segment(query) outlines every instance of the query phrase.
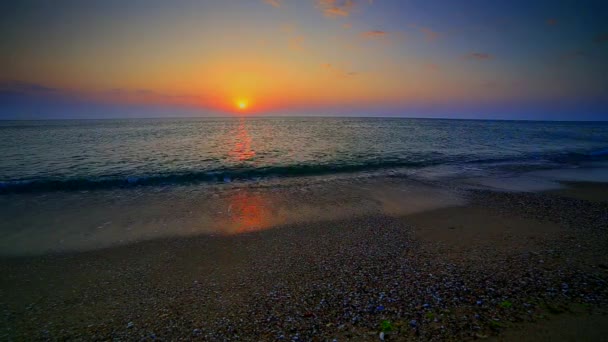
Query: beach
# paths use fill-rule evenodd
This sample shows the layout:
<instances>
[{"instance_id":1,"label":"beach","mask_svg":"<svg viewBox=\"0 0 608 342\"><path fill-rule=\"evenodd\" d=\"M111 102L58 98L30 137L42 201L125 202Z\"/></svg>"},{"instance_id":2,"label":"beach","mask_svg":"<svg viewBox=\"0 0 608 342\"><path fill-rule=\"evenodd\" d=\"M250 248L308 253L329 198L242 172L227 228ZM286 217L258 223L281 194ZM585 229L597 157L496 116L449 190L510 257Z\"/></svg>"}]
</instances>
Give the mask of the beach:
<instances>
[{"instance_id":1,"label":"beach","mask_svg":"<svg viewBox=\"0 0 608 342\"><path fill-rule=\"evenodd\" d=\"M608 341L608 25L608 0L599 1L297 0L219 0L29 1L1 1L0 25L0 341L518 341Z\"/></svg>"},{"instance_id":2,"label":"beach","mask_svg":"<svg viewBox=\"0 0 608 342\"><path fill-rule=\"evenodd\" d=\"M105 340L109 339L132 340L381 340L462 340L475 339L520 340L559 339L594 340L605 335L608 266L607 247L608 199L597 192L606 184L582 182L568 183L562 189L537 192L518 192L468 188L446 189L396 178L363 180L337 194L334 182L282 192L271 186L267 192L257 189L258 209L248 209L255 229L238 232L162 236L86 250L86 245L74 242L76 249L43 253L44 247L31 255L4 255L0 261L3 321L0 335L6 340ZM294 222L282 218L294 216L264 207L271 199L300 214ZM370 195L353 189L382 189L383 200L369 201ZM328 211L292 204L317 204ZM434 205L414 205L429 197ZM165 224L192 224L187 222L167 220ZM267 224L262 224L261 217L270 217ZM397 195L387 189L400 189Z\"/></svg>"}]
</instances>

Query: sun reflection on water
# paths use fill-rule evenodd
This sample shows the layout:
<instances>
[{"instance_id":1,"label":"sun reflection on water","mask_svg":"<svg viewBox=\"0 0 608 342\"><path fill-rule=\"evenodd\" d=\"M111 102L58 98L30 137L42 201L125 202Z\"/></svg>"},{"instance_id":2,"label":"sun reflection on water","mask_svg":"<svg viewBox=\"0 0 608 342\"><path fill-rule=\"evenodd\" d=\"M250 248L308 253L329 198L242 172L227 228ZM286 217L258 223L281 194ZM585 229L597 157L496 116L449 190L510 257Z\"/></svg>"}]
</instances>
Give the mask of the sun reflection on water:
<instances>
[{"instance_id":1,"label":"sun reflection on water","mask_svg":"<svg viewBox=\"0 0 608 342\"><path fill-rule=\"evenodd\" d=\"M236 234L260 230L267 228L270 224L272 214L269 209L271 206L267 199L259 194L246 191L240 191L229 198L230 208L230 218L232 229L229 233Z\"/></svg>"},{"instance_id":2,"label":"sun reflection on water","mask_svg":"<svg viewBox=\"0 0 608 342\"><path fill-rule=\"evenodd\" d=\"M235 141L234 145L230 151L230 156L240 161L250 160L255 157L256 153L252 148L252 139L248 131L246 126L245 119L241 119L238 126L234 132L235 136Z\"/></svg>"}]
</instances>

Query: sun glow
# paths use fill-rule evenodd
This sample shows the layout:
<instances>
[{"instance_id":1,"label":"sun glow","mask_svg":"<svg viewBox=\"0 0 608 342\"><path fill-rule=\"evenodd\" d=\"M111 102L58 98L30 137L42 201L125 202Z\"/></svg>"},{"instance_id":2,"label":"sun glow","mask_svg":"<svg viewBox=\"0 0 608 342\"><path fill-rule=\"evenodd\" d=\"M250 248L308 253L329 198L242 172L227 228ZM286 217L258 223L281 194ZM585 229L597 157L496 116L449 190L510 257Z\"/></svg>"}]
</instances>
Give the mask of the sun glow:
<instances>
[{"instance_id":1,"label":"sun glow","mask_svg":"<svg viewBox=\"0 0 608 342\"><path fill-rule=\"evenodd\" d=\"M236 107L240 110L245 110L248 108L249 104L248 100L244 99L239 99L235 101Z\"/></svg>"}]
</instances>

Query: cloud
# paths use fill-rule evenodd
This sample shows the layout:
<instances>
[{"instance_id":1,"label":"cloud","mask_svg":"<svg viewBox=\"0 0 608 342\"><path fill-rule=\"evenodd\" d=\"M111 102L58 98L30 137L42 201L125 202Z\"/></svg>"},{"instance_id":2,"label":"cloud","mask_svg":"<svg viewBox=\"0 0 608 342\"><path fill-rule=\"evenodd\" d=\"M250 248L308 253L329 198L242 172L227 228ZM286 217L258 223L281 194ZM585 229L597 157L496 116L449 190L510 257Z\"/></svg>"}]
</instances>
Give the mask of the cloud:
<instances>
[{"instance_id":1,"label":"cloud","mask_svg":"<svg viewBox=\"0 0 608 342\"><path fill-rule=\"evenodd\" d=\"M326 16L331 18L342 17L348 17L359 4L359 1L355 0L317 0L317 6L322 12ZM368 0L367 3L371 5L373 2L372 0Z\"/></svg>"},{"instance_id":2,"label":"cloud","mask_svg":"<svg viewBox=\"0 0 608 342\"><path fill-rule=\"evenodd\" d=\"M203 98L199 95L177 94L166 93L148 89L127 89L115 88L104 92L94 93L89 94L89 95L118 100L137 102L142 101L147 102L145 101L156 103L164 103L183 104L200 102Z\"/></svg>"},{"instance_id":3,"label":"cloud","mask_svg":"<svg viewBox=\"0 0 608 342\"><path fill-rule=\"evenodd\" d=\"M594 39L594 42L599 43L601 43L608 42L608 33L598 34Z\"/></svg>"},{"instance_id":4,"label":"cloud","mask_svg":"<svg viewBox=\"0 0 608 342\"><path fill-rule=\"evenodd\" d=\"M327 72L339 78L344 78L353 77L359 74L358 72L354 71L349 71L342 68L329 63L323 63L325 64L321 64L321 68Z\"/></svg>"},{"instance_id":5,"label":"cloud","mask_svg":"<svg viewBox=\"0 0 608 342\"><path fill-rule=\"evenodd\" d=\"M276 8L278 8L282 6L282 4L283 0L263 0L264 3L272 6Z\"/></svg>"},{"instance_id":6,"label":"cloud","mask_svg":"<svg viewBox=\"0 0 608 342\"><path fill-rule=\"evenodd\" d=\"M118 88L91 90L83 89L53 87L40 84L21 81L0 81L0 104L3 101L24 101L28 102L43 101L50 103L95 103L156 104L193 105L203 104L210 101L207 97L200 95L166 93L148 89L128 89Z\"/></svg>"},{"instance_id":7,"label":"cloud","mask_svg":"<svg viewBox=\"0 0 608 342\"><path fill-rule=\"evenodd\" d=\"M349 29L352 28L352 24L348 23L346 23L341 26L345 29Z\"/></svg>"},{"instance_id":8,"label":"cloud","mask_svg":"<svg viewBox=\"0 0 608 342\"><path fill-rule=\"evenodd\" d=\"M481 52L473 52L466 55L465 56L466 59L473 60L478 60L482 61L494 59L494 56L490 54Z\"/></svg>"},{"instance_id":9,"label":"cloud","mask_svg":"<svg viewBox=\"0 0 608 342\"><path fill-rule=\"evenodd\" d=\"M409 24L408 26L419 31L421 33L422 33L426 41L431 42L435 41L441 38L444 35L431 29L427 27L422 27L415 24Z\"/></svg>"},{"instance_id":10,"label":"cloud","mask_svg":"<svg viewBox=\"0 0 608 342\"><path fill-rule=\"evenodd\" d=\"M379 30L374 30L370 31L363 32L359 35L364 38L383 38L388 36L388 32Z\"/></svg>"},{"instance_id":11,"label":"cloud","mask_svg":"<svg viewBox=\"0 0 608 342\"><path fill-rule=\"evenodd\" d=\"M574 60L581 58L585 58L589 55L584 51L582 50L574 50L563 53L559 56L559 60L563 62Z\"/></svg>"},{"instance_id":12,"label":"cloud","mask_svg":"<svg viewBox=\"0 0 608 342\"><path fill-rule=\"evenodd\" d=\"M420 27L419 30L424 36L426 40L430 42L438 40L442 35L438 32L436 32L426 27Z\"/></svg>"},{"instance_id":13,"label":"cloud","mask_svg":"<svg viewBox=\"0 0 608 342\"><path fill-rule=\"evenodd\" d=\"M281 30L286 36L288 44L288 48L293 51L301 51L305 50L304 45L305 37L296 26L295 24L291 23L286 23L281 26Z\"/></svg>"},{"instance_id":14,"label":"cloud","mask_svg":"<svg viewBox=\"0 0 608 342\"><path fill-rule=\"evenodd\" d=\"M557 19L553 18L550 18L546 20L546 24L550 26L554 26L557 25L558 22Z\"/></svg>"},{"instance_id":15,"label":"cloud","mask_svg":"<svg viewBox=\"0 0 608 342\"><path fill-rule=\"evenodd\" d=\"M53 99L61 101L66 98L68 94L61 89L47 86L41 84L19 81L0 81L0 108L4 105L17 103L20 102L31 103L41 101L53 100Z\"/></svg>"},{"instance_id":16,"label":"cloud","mask_svg":"<svg viewBox=\"0 0 608 342\"><path fill-rule=\"evenodd\" d=\"M296 51L300 51L304 50L303 43L305 39L304 36L300 36L302 35L298 36L292 37L289 39L289 49Z\"/></svg>"},{"instance_id":17,"label":"cloud","mask_svg":"<svg viewBox=\"0 0 608 342\"><path fill-rule=\"evenodd\" d=\"M6 82L0 83L0 90L5 92L26 93L35 93L39 94L44 93L50 93L59 91L60 89L39 84L19 81L8 81Z\"/></svg>"}]
</instances>

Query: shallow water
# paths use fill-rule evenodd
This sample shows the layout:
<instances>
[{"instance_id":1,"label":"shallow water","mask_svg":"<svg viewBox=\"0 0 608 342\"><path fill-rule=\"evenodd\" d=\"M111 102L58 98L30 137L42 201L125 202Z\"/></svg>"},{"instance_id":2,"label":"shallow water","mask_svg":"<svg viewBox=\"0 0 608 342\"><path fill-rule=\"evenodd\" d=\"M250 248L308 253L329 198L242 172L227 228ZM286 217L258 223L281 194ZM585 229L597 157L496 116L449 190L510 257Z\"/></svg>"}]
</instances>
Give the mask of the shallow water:
<instances>
[{"instance_id":1,"label":"shallow water","mask_svg":"<svg viewBox=\"0 0 608 342\"><path fill-rule=\"evenodd\" d=\"M294 223L310 223L370 215L400 216L432 209L462 204L464 200L450 191L399 179L373 178L354 178L329 180L323 178L291 182L271 182L255 186L242 186L230 184L212 185L198 185L101 190L84 192L62 192L7 194L0 197L0 255L24 255L91 250L153 239L203 234L218 235L241 234Z\"/></svg>"},{"instance_id":2,"label":"shallow water","mask_svg":"<svg viewBox=\"0 0 608 342\"><path fill-rule=\"evenodd\" d=\"M577 182L608 183L608 165L602 161L595 163L585 163L577 167L551 169L526 172L504 174L500 174L489 176L465 178L456 180L460 185L470 188L478 188L502 191L534 192L560 189L565 187L564 182Z\"/></svg>"}]
</instances>

